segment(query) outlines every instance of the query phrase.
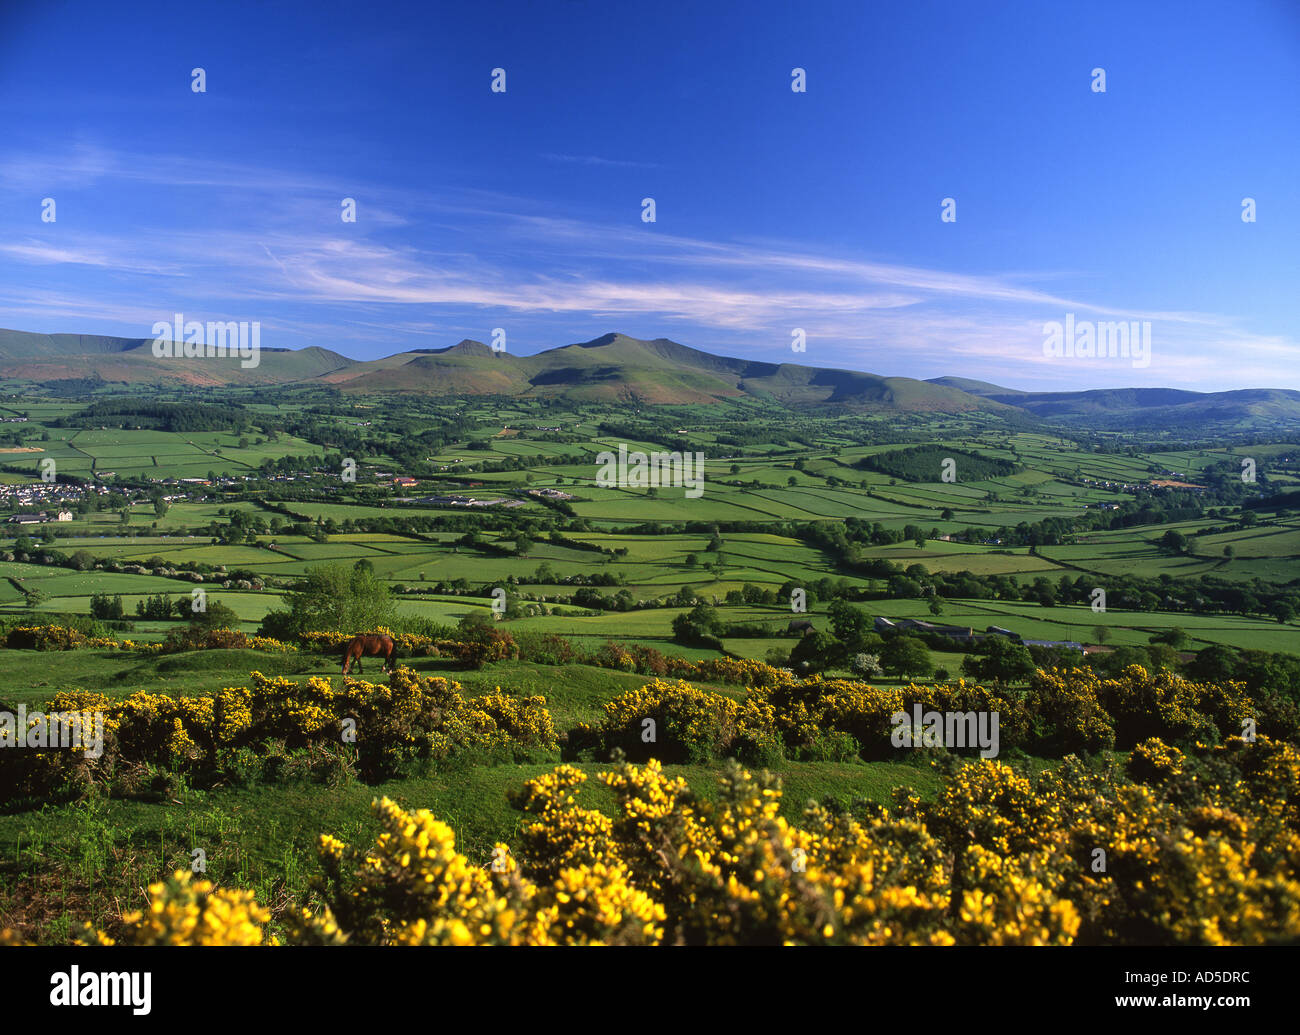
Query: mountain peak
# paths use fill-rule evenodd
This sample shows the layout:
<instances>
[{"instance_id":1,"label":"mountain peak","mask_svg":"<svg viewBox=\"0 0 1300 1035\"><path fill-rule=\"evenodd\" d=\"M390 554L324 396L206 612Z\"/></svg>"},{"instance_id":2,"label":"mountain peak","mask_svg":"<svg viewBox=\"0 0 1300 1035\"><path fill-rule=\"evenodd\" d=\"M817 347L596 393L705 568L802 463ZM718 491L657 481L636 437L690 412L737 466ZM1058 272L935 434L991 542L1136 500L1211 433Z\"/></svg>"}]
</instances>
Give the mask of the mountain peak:
<instances>
[{"instance_id":1,"label":"mountain peak","mask_svg":"<svg viewBox=\"0 0 1300 1035\"><path fill-rule=\"evenodd\" d=\"M408 350L406 354L417 355L443 355L468 356L493 355L494 353L490 346L482 342L472 339L464 339L454 345L440 348L412 349Z\"/></svg>"},{"instance_id":2,"label":"mountain peak","mask_svg":"<svg viewBox=\"0 0 1300 1035\"><path fill-rule=\"evenodd\" d=\"M566 347L575 348L600 348L618 345L625 345L637 347L643 347L650 344L646 341L618 332L610 332L585 342L573 343Z\"/></svg>"}]
</instances>

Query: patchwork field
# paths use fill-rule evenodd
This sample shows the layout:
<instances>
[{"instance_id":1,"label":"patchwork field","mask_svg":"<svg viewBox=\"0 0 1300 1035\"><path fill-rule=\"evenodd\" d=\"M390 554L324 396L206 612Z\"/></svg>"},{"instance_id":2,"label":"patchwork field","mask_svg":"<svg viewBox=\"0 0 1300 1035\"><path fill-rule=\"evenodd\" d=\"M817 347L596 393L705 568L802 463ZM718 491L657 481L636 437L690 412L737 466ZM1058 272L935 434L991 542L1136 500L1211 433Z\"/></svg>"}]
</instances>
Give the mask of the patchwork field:
<instances>
[{"instance_id":1,"label":"patchwork field","mask_svg":"<svg viewBox=\"0 0 1300 1035\"><path fill-rule=\"evenodd\" d=\"M563 663L508 659L475 665L418 652L398 656L416 677L446 677L487 708L545 707L557 738L545 746L477 749L368 782L322 743L301 754L266 743L222 777L187 782L157 763L125 770L133 788L84 805L27 802L0 816L0 886L23 890L21 916L0 916L40 941L65 941L74 916L113 917L124 886L141 887L207 844L213 879L282 903L305 889L321 831L363 841L379 831L368 804L379 792L404 806L433 808L472 863L487 865L498 842L520 846L528 820L509 796L562 761L592 778L610 766L577 745L659 672L764 662L845 679L869 671L873 692L916 692L887 641L838 628L850 600L869 631L873 619L918 620L977 634L1004 627L1023 640L1085 643L1093 666L1125 647L1156 667L1189 668L1206 647L1295 655L1300 607L1300 513L1265 498L1300 483L1290 443L1140 445L1117 436L1068 436L1008 427L985 415L791 416L754 404L626 413L611 406L401 399L389 411L330 396L228 389L203 404L235 407L240 430L149 428L148 419L201 426L206 415L141 406L140 416L106 413L124 427L97 426L79 401L31 399L25 424L8 426L0 490L15 521L0 526L0 625L73 625L144 647L87 646L57 651L7 647L3 705L41 707L57 693L94 691L117 703L145 691L152 706L248 686L257 671L284 694L309 685L343 689L336 651L177 646L195 588L247 635L285 618L321 572L374 581L395 632L507 636L518 644L565 642ZM827 729L823 743L776 748L770 734L746 746L784 786L779 815L798 823L810 798L834 810L935 800L957 758L892 755ZM703 451L707 459L698 497L684 485L598 484L596 454L622 445L633 451ZM931 639L919 672L947 694L976 655L958 641ZM663 770L715 801L726 750L708 758L671 762ZM1049 742L1002 757L1026 779L1060 764L1063 753ZM751 690L698 678L682 692L737 703ZM610 788L590 778L583 801L610 817L620 808ZM1263 483L1233 481L1243 455L1256 460ZM1128 746L1094 752L1091 764L1124 763ZM173 618L143 617L160 595L172 601ZM934 460L960 456L957 480L945 480ZM40 479L45 458L55 460L57 481ZM1094 611L1088 597L1100 588L1109 603ZM371 657L361 679L382 680ZM122 620L103 617L120 596ZM632 650L652 660L631 672ZM487 729L486 711L462 728Z\"/></svg>"}]
</instances>

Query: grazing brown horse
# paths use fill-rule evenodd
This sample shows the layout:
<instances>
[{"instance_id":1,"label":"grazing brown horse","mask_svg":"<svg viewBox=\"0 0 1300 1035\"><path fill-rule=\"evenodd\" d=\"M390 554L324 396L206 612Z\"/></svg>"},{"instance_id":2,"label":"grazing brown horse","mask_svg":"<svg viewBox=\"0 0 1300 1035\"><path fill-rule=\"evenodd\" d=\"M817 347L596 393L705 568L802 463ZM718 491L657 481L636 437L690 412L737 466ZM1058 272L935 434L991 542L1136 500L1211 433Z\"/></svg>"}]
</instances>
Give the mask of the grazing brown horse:
<instances>
[{"instance_id":1,"label":"grazing brown horse","mask_svg":"<svg viewBox=\"0 0 1300 1035\"><path fill-rule=\"evenodd\" d=\"M395 645L393 640L389 635L363 634L353 637L347 644L343 654L342 673L346 677L350 672L352 661L356 661L359 674L363 672L361 661L363 655L373 656L384 654L384 670L390 672L394 671Z\"/></svg>"}]
</instances>

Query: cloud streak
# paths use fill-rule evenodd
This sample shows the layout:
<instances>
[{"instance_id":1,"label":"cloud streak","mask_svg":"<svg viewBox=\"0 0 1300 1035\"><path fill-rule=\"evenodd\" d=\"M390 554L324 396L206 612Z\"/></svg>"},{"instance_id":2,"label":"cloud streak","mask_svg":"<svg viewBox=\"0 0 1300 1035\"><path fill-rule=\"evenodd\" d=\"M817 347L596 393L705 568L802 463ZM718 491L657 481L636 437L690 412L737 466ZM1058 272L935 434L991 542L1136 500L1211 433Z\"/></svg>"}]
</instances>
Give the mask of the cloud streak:
<instances>
[{"instance_id":1,"label":"cloud streak","mask_svg":"<svg viewBox=\"0 0 1300 1035\"><path fill-rule=\"evenodd\" d=\"M540 338L565 324L636 322L708 347L718 338L747 343L747 353L781 360L795 326L808 331L811 352L799 361L896 372L900 360L921 377L949 373L1060 385L1088 383L1213 383L1231 354L1235 384L1282 384L1291 379L1297 340L1281 334L1255 334L1228 316L1085 298L1059 288L1070 276L1055 269L1036 274L941 269L864 257L825 254L798 242L702 239L662 232L658 227L542 213L536 201L480 190L400 191L384 185L335 183L328 176L164 156L127 156L82 143L63 156L16 156L0 162L6 195L61 181L68 190L100 189L119 180L150 181L167 200L235 197L238 204L188 205L189 224L101 226L0 227L0 310L6 323L33 317L70 323L98 314L105 320L158 309L264 312L267 325L338 330L338 336L389 351L429 342L419 327L480 326L488 319L520 321L522 336ZM1043 324L1072 312L1082 319L1151 321L1154 355L1149 370L1094 367L1067 370L1042 355ZM546 154L547 160L594 165L638 164L592 156ZM342 224L338 204L343 197L358 198L358 223Z\"/></svg>"}]
</instances>

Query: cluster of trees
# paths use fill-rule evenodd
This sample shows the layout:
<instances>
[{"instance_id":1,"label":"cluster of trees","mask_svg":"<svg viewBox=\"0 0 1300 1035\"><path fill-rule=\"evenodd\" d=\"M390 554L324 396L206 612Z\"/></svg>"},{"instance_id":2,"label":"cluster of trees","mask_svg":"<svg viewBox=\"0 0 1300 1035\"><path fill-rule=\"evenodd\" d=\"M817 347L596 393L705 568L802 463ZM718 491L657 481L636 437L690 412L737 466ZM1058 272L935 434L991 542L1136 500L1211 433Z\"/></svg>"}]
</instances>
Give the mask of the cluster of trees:
<instances>
[{"instance_id":1,"label":"cluster of trees","mask_svg":"<svg viewBox=\"0 0 1300 1035\"><path fill-rule=\"evenodd\" d=\"M856 467L912 482L935 482L940 480L946 459L954 461L957 477L964 481L976 481L1010 476L1016 472L1016 465L1006 460L935 445L924 445L868 455L857 462Z\"/></svg>"},{"instance_id":2,"label":"cluster of trees","mask_svg":"<svg viewBox=\"0 0 1300 1035\"><path fill-rule=\"evenodd\" d=\"M287 454L277 457L264 459L258 469L262 476L268 478L293 475L299 472L315 470L324 466L324 461L322 455L312 454L298 455Z\"/></svg>"},{"instance_id":3,"label":"cluster of trees","mask_svg":"<svg viewBox=\"0 0 1300 1035\"><path fill-rule=\"evenodd\" d=\"M906 635L883 637L874 631L872 617L862 610L838 598L826 610L832 629L815 631L802 637L785 658L779 648L769 654L769 663L788 665L797 672L811 674L829 669L851 667L865 676L882 673L907 678L925 677L934 673L935 667L928 647L920 638Z\"/></svg>"},{"instance_id":4,"label":"cluster of trees","mask_svg":"<svg viewBox=\"0 0 1300 1035\"><path fill-rule=\"evenodd\" d=\"M871 632L849 643L827 631L817 631L801 638L787 655L777 647L768 653L768 663L790 667L798 674L813 674L831 669L851 668L859 674L868 677L882 673L901 678L949 677L945 669L937 671L929 648L920 638L906 635L895 635L885 638Z\"/></svg>"},{"instance_id":5,"label":"cluster of trees","mask_svg":"<svg viewBox=\"0 0 1300 1035\"><path fill-rule=\"evenodd\" d=\"M685 612L675 617L672 623L673 638L679 643L719 650L723 650L721 638L725 633L725 626L716 609L709 604L698 603L689 612Z\"/></svg>"},{"instance_id":6,"label":"cluster of trees","mask_svg":"<svg viewBox=\"0 0 1300 1035\"><path fill-rule=\"evenodd\" d=\"M199 610L195 610L194 599L188 595L175 599L165 594L159 593L137 602L135 612L137 618L152 621L185 621L207 628L237 628L240 619L232 608L216 600L205 597ZM103 620L114 620L124 618L124 606L120 595L96 594L91 600L91 612L93 617Z\"/></svg>"},{"instance_id":7,"label":"cluster of trees","mask_svg":"<svg viewBox=\"0 0 1300 1035\"><path fill-rule=\"evenodd\" d=\"M122 596L118 594L110 596L106 593L94 593L90 601L90 610L92 617L102 620L119 621L125 619L126 614Z\"/></svg>"},{"instance_id":8,"label":"cluster of trees","mask_svg":"<svg viewBox=\"0 0 1300 1035\"><path fill-rule=\"evenodd\" d=\"M253 427L250 413L242 405L195 402L157 402L140 399L118 399L93 403L75 413L60 419L47 422L50 426L72 428L103 427L159 429L172 432L220 431L241 433Z\"/></svg>"}]
</instances>

